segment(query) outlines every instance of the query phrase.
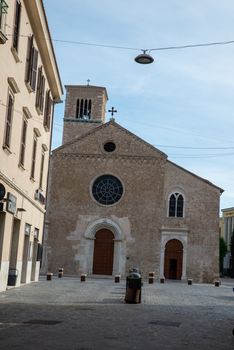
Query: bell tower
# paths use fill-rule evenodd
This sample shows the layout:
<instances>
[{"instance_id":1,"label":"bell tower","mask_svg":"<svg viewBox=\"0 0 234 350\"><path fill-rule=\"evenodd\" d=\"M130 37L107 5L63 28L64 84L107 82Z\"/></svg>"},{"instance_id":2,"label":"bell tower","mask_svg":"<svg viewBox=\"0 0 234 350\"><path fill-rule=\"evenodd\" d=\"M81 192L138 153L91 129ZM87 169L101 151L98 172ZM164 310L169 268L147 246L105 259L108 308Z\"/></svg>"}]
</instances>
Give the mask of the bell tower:
<instances>
[{"instance_id":1,"label":"bell tower","mask_svg":"<svg viewBox=\"0 0 234 350\"><path fill-rule=\"evenodd\" d=\"M105 123L105 115L106 103L108 99L107 91L105 87L94 86L87 84L89 85L69 85L65 86L66 90L66 97L64 118L63 137L63 144L79 136L104 123Z\"/></svg>"}]
</instances>

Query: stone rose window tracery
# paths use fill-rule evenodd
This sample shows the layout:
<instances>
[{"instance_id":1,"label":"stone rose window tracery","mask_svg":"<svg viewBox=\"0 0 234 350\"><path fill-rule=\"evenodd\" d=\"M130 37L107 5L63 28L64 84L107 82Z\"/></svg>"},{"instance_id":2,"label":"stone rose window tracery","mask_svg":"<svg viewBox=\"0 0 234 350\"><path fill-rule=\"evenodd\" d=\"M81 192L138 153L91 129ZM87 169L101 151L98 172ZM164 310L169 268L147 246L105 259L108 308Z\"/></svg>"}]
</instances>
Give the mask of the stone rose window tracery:
<instances>
[{"instance_id":1,"label":"stone rose window tracery","mask_svg":"<svg viewBox=\"0 0 234 350\"><path fill-rule=\"evenodd\" d=\"M92 189L92 193L95 200L99 203L105 205L110 205L114 204L118 202L122 196L123 192L123 188L122 184L119 179L114 176L110 175L102 175L95 180Z\"/></svg>"}]
</instances>

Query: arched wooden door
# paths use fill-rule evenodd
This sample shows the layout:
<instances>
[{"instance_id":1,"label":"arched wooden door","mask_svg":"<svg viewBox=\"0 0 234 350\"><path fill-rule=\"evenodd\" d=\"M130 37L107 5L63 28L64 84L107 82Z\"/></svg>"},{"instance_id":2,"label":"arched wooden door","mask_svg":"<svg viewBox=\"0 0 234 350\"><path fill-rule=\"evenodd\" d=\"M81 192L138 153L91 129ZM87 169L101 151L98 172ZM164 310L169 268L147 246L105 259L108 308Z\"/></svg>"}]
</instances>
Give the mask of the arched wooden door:
<instances>
[{"instance_id":1,"label":"arched wooden door","mask_svg":"<svg viewBox=\"0 0 234 350\"><path fill-rule=\"evenodd\" d=\"M93 261L93 274L110 275L112 275L113 269L114 244L114 235L110 230L106 229L102 229L98 231L97 232L95 236L94 250Z\"/></svg>"},{"instance_id":2,"label":"arched wooden door","mask_svg":"<svg viewBox=\"0 0 234 350\"><path fill-rule=\"evenodd\" d=\"M183 252L183 246L182 244L179 240L173 239L169 241L168 241L165 248L164 269L164 274L165 278L170 279L175 279L180 280L182 275Z\"/></svg>"}]
</instances>

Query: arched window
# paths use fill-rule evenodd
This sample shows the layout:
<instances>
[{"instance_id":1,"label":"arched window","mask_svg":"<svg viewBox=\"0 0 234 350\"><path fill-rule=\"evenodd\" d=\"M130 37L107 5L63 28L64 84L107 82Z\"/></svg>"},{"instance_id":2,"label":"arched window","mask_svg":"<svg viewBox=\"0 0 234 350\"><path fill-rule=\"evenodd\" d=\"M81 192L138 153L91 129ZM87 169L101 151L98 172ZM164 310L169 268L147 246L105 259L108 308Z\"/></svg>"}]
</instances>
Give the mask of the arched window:
<instances>
[{"instance_id":1,"label":"arched window","mask_svg":"<svg viewBox=\"0 0 234 350\"><path fill-rule=\"evenodd\" d=\"M76 112L76 118L79 118L79 111L80 101L81 100L77 99Z\"/></svg>"},{"instance_id":2,"label":"arched window","mask_svg":"<svg viewBox=\"0 0 234 350\"><path fill-rule=\"evenodd\" d=\"M88 103L87 99L85 99L84 108L84 117L87 117L88 113Z\"/></svg>"},{"instance_id":3,"label":"arched window","mask_svg":"<svg viewBox=\"0 0 234 350\"><path fill-rule=\"evenodd\" d=\"M177 192L172 194L171 195L169 199L169 217L183 217L184 215L184 199L183 195Z\"/></svg>"},{"instance_id":4,"label":"arched window","mask_svg":"<svg viewBox=\"0 0 234 350\"><path fill-rule=\"evenodd\" d=\"M76 108L76 118L83 119L90 119L91 117L91 113L92 103L91 99L89 100L85 99L77 99Z\"/></svg>"},{"instance_id":5,"label":"arched window","mask_svg":"<svg viewBox=\"0 0 234 350\"><path fill-rule=\"evenodd\" d=\"M92 102L93 101L89 100L88 105L88 117L91 118L91 112L92 106Z\"/></svg>"},{"instance_id":6,"label":"arched window","mask_svg":"<svg viewBox=\"0 0 234 350\"><path fill-rule=\"evenodd\" d=\"M81 99L80 104L79 118L83 119L83 107L84 109L83 105L84 107L84 103L83 99Z\"/></svg>"}]
</instances>

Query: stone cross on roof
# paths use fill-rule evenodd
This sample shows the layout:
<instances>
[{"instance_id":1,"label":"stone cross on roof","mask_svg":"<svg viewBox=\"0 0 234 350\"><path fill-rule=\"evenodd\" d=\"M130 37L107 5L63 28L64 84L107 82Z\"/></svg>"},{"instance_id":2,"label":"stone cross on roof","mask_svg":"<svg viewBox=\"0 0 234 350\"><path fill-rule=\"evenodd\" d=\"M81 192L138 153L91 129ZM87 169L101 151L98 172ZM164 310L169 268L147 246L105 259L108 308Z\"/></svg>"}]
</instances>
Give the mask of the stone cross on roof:
<instances>
[{"instance_id":1,"label":"stone cross on roof","mask_svg":"<svg viewBox=\"0 0 234 350\"><path fill-rule=\"evenodd\" d=\"M107 111L111 113L111 117L110 120L115 120L114 117L114 113L117 113L117 110L113 107L109 110Z\"/></svg>"}]
</instances>

